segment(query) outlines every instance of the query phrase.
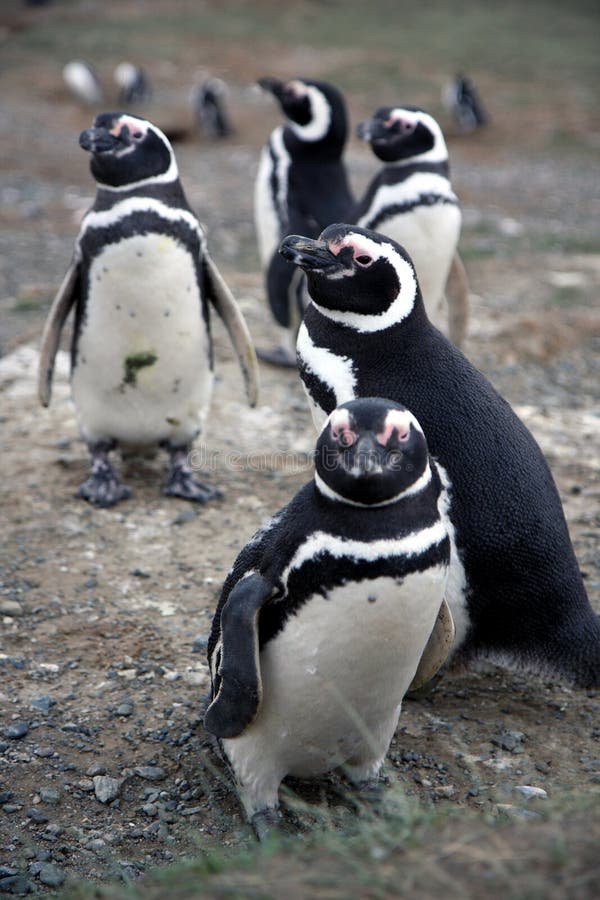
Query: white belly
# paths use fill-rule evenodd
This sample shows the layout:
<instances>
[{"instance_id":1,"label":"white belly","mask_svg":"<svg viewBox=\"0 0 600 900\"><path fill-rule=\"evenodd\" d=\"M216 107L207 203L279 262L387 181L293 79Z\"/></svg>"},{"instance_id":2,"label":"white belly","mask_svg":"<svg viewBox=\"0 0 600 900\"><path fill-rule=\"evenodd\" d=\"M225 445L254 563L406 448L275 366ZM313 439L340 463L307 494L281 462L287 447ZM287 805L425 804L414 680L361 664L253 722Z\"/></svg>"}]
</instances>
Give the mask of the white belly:
<instances>
[{"instance_id":1,"label":"white belly","mask_svg":"<svg viewBox=\"0 0 600 900\"><path fill-rule=\"evenodd\" d=\"M279 245L282 235L281 216L287 217L286 207L287 203L286 195L289 164L289 157L283 144L282 129L276 129L271 136L268 144L262 149L254 189L254 219L261 265L265 271ZM275 175L278 195L274 196L272 181ZM276 156L274 161L271 155L271 148Z\"/></svg>"},{"instance_id":2,"label":"white belly","mask_svg":"<svg viewBox=\"0 0 600 900\"><path fill-rule=\"evenodd\" d=\"M209 340L201 309L201 300L192 259L189 253L171 237L149 233L108 246L92 262L89 273L90 289L78 344L77 361L72 376L73 397L83 438L90 442L112 438L125 443L153 443L168 439L177 445L189 442L200 432L210 399L213 378L209 366Z\"/></svg>"},{"instance_id":3,"label":"white belly","mask_svg":"<svg viewBox=\"0 0 600 900\"><path fill-rule=\"evenodd\" d=\"M416 270L426 310L430 319L437 325L446 317L441 315L444 301L444 291L452 260L455 253L460 233L461 221L461 214L458 207L450 204L417 207L405 215L399 215L381 224L381 231L405 247L411 257Z\"/></svg>"},{"instance_id":4,"label":"white belly","mask_svg":"<svg viewBox=\"0 0 600 900\"><path fill-rule=\"evenodd\" d=\"M362 583L351 582L332 591L328 599L315 595L287 622L284 631L266 645L260 656L263 696L257 719L238 738L222 741L236 774L242 799L248 812L273 803L273 792L286 774L310 777L345 763L367 775L377 774L397 725L403 696L411 682L438 613L445 589L445 568L440 567L408 576L401 585L388 576Z\"/></svg>"}]
</instances>

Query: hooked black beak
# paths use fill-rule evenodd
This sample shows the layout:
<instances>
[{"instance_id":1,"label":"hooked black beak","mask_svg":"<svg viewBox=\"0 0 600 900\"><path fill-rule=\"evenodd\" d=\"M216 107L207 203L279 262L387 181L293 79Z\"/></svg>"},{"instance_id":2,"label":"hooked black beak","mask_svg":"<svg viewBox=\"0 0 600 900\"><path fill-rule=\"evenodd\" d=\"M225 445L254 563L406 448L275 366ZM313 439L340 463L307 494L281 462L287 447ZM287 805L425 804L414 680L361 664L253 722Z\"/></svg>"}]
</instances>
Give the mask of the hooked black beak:
<instances>
[{"instance_id":1,"label":"hooked black beak","mask_svg":"<svg viewBox=\"0 0 600 900\"><path fill-rule=\"evenodd\" d=\"M382 469L380 454L377 442L374 436L368 433L361 436L353 449L353 464L351 474L361 477L366 477L376 475L381 473Z\"/></svg>"},{"instance_id":2,"label":"hooked black beak","mask_svg":"<svg viewBox=\"0 0 600 900\"><path fill-rule=\"evenodd\" d=\"M375 141L384 139L387 135L387 130L380 119L370 119L357 124L355 132L357 138L361 140L370 141Z\"/></svg>"},{"instance_id":3,"label":"hooked black beak","mask_svg":"<svg viewBox=\"0 0 600 900\"><path fill-rule=\"evenodd\" d=\"M279 251L286 261L308 270L314 269L323 270L335 267L338 262L337 258L330 250L328 244L324 241L311 239L296 235L288 235L281 243Z\"/></svg>"},{"instance_id":4,"label":"hooked black beak","mask_svg":"<svg viewBox=\"0 0 600 900\"><path fill-rule=\"evenodd\" d=\"M269 92L278 99L282 98L284 90L284 82L278 79L271 77L264 77L257 80L257 84L264 90Z\"/></svg>"},{"instance_id":5,"label":"hooked black beak","mask_svg":"<svg viewBox=\"0 0 600 900\"><path fill-rule=\"evenodd\" d=\"M114 150L125 143L121 136L117 136L111 133L107 128L101 127L93 127L83 131L80 135L79 140L80 146L85 150L94 153L106 153Z\"/></svg>"}]
</instances>

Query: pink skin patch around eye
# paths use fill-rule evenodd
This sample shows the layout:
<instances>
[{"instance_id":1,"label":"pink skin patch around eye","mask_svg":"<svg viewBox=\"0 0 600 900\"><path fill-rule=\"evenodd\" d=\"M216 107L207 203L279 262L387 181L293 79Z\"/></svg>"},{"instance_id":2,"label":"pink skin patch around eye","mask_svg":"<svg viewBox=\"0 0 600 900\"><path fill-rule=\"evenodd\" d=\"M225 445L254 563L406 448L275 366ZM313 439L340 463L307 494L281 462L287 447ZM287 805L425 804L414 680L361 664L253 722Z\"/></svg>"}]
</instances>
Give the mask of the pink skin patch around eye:
<instances>
[{"instance_id":1,"label":"pink skin patch around eye","mask_svg":"<svg viewBox=\"0 0 600 900\"><path fill-rule=\"evenodd\" d=\"M349 415L346 410L336 410L331 415L330 420L331 434L334 440L339 441L343 446L348 447L353 445L357 439L357 435L351 428Z\"/></svg>"},{"instance_id":2,"label":"pink skin patch around eye","mask_svg":"<svg viewBox=\"0 0 600 900\"><path fill-rule=\"evenodd\" d=\"M128 127L132 136L137 139L142 138L145 134L146 130L141 123L127 116L123 116L116 121L114 125L110 130L110 133L118 137L120 134L124 126Z\"/></svg>"},{"instance_id":3,"label":"pink skin patch around eye","mask_svg":"<svg viewBox=\"0 0 600 900\"><path fill-rule=\"evenodd\" d=\"M337 256L344 247L351 247L353 252L353 258L356 259L360 257L368 257L370 262L372 252L361 248L360 241L347 238L340 241L331 241L328 245L331 252Z\"/></svg>"},{"instance_id":4,"label":"pink skin patch around eye","mask_svg":"<svg viewBox=\"0 0 600 900\"><path fill-rule=\"evenodd\" d=\"M410 432L410 423L403 414L398 411L393 411L387 414L384 427L382 431L376 435L377 440L381 445L386 446L391 437L394 430L397 430L397 440L401 442L408 440Z\"/></svg>"}]
</instances>

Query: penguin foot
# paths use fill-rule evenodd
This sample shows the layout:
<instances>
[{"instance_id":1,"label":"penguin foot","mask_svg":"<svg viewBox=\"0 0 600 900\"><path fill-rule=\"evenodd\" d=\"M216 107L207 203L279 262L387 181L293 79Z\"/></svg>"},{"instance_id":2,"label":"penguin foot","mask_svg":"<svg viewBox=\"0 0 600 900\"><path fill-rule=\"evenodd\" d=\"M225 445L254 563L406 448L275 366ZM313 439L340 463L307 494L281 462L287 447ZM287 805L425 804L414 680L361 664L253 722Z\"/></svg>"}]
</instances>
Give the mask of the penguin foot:
<instances>
[{"instance_id":1,"label":"penguin foot","mask_svg":"<svg viewBox=\"0 0 600 900\"><path fill-rule=\"evenodd\" d=\"M355 800L361 806L367 807L370 811L376 815L381 814L383 808L387 790L387 782L381 778L375 777L356 784Z\"/></svg>"},{"instance_id":2,"label":"penguin foot","mask_svg":"<svg viewBox=\"0 0 600 900\"><path fill-rule=\"evenodd\" d=\"M297 367L296 357L288 350L284 347L278 346L271 349L257 349L256 352L258 358L262 361L275 366L296 369Z\"/></svg>"},{"instance_id":3,"label":"penguin foot","mask_svg":"<svg viewBox=\"0 0 600 900\"><path fill-rule=\"evenodd\" d=\"M109 508L130 497L131 493L130 489L120 481L115 471L109 462L100 466L95 463L90 477L78 487L76 496L84 499L95 506L103 508Z\"/></svg>"},{"instance_id":4,"label":"penguin foot","mask_svg":"<svg viewBox=\"0 0 600 900\"><path fill-rule=\"evenodd\" d=\"M223 495L221 491L216 488L203 484L195 479L187 466L173 464L169 472L167 483L163 489L163 493L168 496L178 497L193 502L203 504L212 500L221 499Z\"/></svg>"},{"instance_id":5,"label":"penguin foot","mask_svg":"<svg viewBox=\"0 0 600 900\"><path fill-rule=\"evenodd\" d=\"M277 808L267 808L254 813L249 820L258 840L262 842L281 830L281 816Z\"/></svg>"}]
</instances>

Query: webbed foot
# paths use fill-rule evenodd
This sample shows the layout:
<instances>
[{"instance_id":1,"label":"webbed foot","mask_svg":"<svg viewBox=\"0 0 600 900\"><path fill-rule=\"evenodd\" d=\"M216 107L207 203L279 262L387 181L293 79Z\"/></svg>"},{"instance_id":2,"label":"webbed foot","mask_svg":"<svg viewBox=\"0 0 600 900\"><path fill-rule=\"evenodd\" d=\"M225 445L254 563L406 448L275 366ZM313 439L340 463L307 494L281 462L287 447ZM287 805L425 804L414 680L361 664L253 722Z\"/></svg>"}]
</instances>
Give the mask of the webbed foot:
<instances>
[{"instance_id":1,"label":"webbed foot","mask_svg":"<svg viewBox=\"0 0 600 900\"><path fill-rule=\"evenodd\" d=\"M203 504L212 500L220 499L224 496L221 491L216 488L204 484L196 480L192 470L187 461L188 449L169 449L171 458L167 481L162 493L168 496L178 497L193 502Z\"/></svg>"},{"instance_id":2,"label":"webbed foot","mask_svg":"<svg viewBox=\"0 0 600 900\"><path fill-rule=\"evenodd\" d=\"M262 361L272 365L280 367L296 369L297 365L296 357L286 348L281 346L277 346L270 349L257 349L256 352L258 358Z\"/></svg>"},{"instance_id":3,"label":"webbed foot","mask_svg":"<svg viewBox=\"0 0 600 900\"><path fill-rule=\"evenodd\" d=\"M277 808L268 808L257 812L248 819L258 839L261 843L281 830L281 816Z\"/></svg>"},{"instance_id":4,"label":"webbed foot","mask_svg":"<svg viewBox=\"0 0 600 900\"><path fill-rule=\"evenodd\" d=\"M90 447L92 459L91 473L87 480L80 485L77 491L76 496L84 499L95 506L102 508L108 508L131 496L131 490L121 482L116 471L108 459L108 454L115 444L102 444Z\"/></svg>"}]
</instances>

